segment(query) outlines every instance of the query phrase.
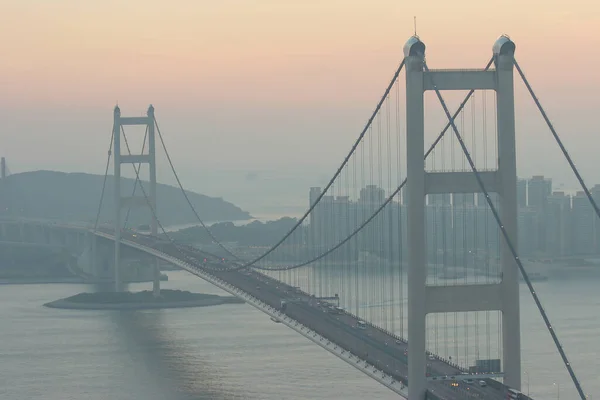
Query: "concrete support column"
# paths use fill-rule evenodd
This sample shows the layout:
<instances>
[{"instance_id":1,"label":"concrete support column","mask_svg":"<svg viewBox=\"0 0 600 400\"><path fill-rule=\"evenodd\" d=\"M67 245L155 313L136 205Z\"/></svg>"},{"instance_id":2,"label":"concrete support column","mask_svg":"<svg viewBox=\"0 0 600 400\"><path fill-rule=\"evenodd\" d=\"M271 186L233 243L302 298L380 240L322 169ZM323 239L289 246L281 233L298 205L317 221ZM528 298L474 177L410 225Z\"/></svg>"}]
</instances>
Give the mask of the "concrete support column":
<instances>
[{"instance_id":1,"label":"concrete support column","mask_svg":"<svg viewBox=\"0 0 600 400\"><path fill-rule=\"evenodd\" d=\"M5 157L1 157L0 160L0 179L6 179L7 173L6 165L6 161Z\"/></svg>"},{"instance_id":2,"label":"concrete support column","mask_svg":"<svg viewBox=\"0 0 600 400\"><path fill-rule=\"evenodd\" d=\"M513 73L515 44L506 37L501 37L494 46L494 52L497 80L497 119L498 141L498 169L500 177L501 192L499 197L501 220L516 251L518 242L517 222L518 218L515 129L514 90ZM516 389L521 390L521 359L518 267L506 242L503 238L501 244L501 259L503 275L503 303L502 307L503 323L503 340L504 380L505 384Z\"/></svg>"},{"instance_id":3,"label":"concrete support column","mask_svg":"<svg viewBox=\"0 0 600 400\"><path fill-rule=\"evenodd\" d=\"M120 258L121 224L121 188L120 181L121 159L120 140L121 120L120 122L121 115L119 107L117 105L114 110L113 139L113 153L114 175L114 206L115 210L114 221L114 234L115 242L114 257L114 268L115 290L116 292L120 292L122 288L120 272Z\"/></svg>"},{"instance_id":4,"label":"concrete support column","mask_svg":"<svg viewBox=\"0 0 600 400\"><path fill-rule=\"evenodd\" d=\"M97 268L98 264L97 257L98 257L97 246L97 237L94 233L90 233L91 247L91 260L90 265L92 272L94 276L100 276L100 275Z\"/></svg>"},{"instance_id":5,"label":"concrete support column","mask_svg":"<svg viewBox=\"0 0 600 400\"><path fill-rule=\"evenodd\" d=\"M154 107L150 105L147 112L148 120L148 143L150 186L150 197L151 207L153 208L154 212L152 216L151 227L151 234L156 237L158 233L158 222L156 218L157 209L156 208L156 165L155 156L156 152L155 137ZM160 297L160 276L159 261L156 257L153 264L153 293L154 297Z\"/></svg>"},{"instance_id":6,"label":"concrete support column","mask_svg":"<svg viewBox=\"0 0 600 400\"><path fill-rule=\"evenodd\" d=\"M118 105L114 111L114 126L113 130L114 142L113 150L114 154L115 206L115 219L114 223L115 229L114 235L115 241L115 287L117 291L121 290L120 262L121 220L121 207L127 204L133 206L142 205L146 205L154 211L151 223L151 233L157 236L156 203L156 181L155 140L155 127L154 108L151 104L148 109L146 117L122 117ZM150 191L148 199L136 197L124 198L121 197L120 180L121 163L145 163L149 164L150 174ZM148 154L136 154L121 155L120 148L120 139L122 127L129 125L146 125L148 137ZM153 292L154 296L160 296L160 274L157 262L152 266L153 270Z\"/></svg>"},{"instance_id":7,"label":"concrete support column","mask_svg":"<svg viewBox=\"0 0 600 400\"><path fill-rule=\"evenodd\" d=\"M408 341L410 345L410 350L408 358L409 400L424 400L426 393L426 331L425 287L426 279L425 228L425 166L423 157L424 147L424 84L423 77L425 45L416 37L412 37L406 44L404 48L406 79L407 152L408 234L408 318L410 322L408 329Z\"/></svg>"}]
</instances>

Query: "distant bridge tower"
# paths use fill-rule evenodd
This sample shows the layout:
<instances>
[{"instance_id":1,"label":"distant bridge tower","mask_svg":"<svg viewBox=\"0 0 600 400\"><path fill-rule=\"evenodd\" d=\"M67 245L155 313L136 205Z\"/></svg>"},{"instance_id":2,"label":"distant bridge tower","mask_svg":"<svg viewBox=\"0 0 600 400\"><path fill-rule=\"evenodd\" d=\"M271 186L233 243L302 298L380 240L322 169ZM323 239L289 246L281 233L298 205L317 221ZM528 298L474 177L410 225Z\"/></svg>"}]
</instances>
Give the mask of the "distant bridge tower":
<instances>
[{"instance_id":1,"label":"distant bridge tower","mask_svg":"<svg viewBox=\"0 0 600 400\"><path fill-rule=\"evenodd\" d=\"M426 391L426 314L431 313L464 312L494 310L502 311L504 378L505 384L520 390L521 382L519 300L518 271L517 266L506 243L502 240L501 260L502 264L502 282L498 284L441 286L427 286L425 239L426 232L425 199L426 194L449 193L476 193L481 191L472 172L426 172L423 159L424 145L424 91L436 88L440 90L461 90L480 89L495 90L497 98L498 170L490 172L482 172L481 176L487 191L499 194L501 219L513 244L517 243L517 207L513 71L515 44L507 37L503 36L492 46L496 70L424 70L425 45L415 36L408 40L404 48L406 76L408 213L408 245L409 259L408 282L408 310L409 316L408 341L410 346L409 365L409 400L424 400Z\"/></svg>"},{"instance_id":2,"label":"distant bridge tower","mask_svg":"<svg viewBox=\"0 0 600 400\"><path fill-rule=\"evenodd\" d=\"M155 236L158 232L158 225L156 217L156 171L155 148L155 127L154 108L151 104L147 111L147 117L122 117L118 105L114 110L113 140L114 152L114 173L115 185L114 189L115 215L114 223L115 233L115 291L122 291L120 272L121 219L121 209L128 206L144 206L152 209L151 233ZM149 164L150 188L147 202L144 196L125 197L121 197L121 164L135 164L144 163ZM146 125L148 138L148 153L135 155L121 155L121 141L122 127L128 125ZM160 296L160 274L158 260L154 263L153 292L155 296Z\"/></svg>"},{"instance_id":3,"label":"distant bridge tower","mask_svg":"<svg viewBox=\"0 0 600 400\"><path fill-rule=\"evenodd\" d=\"M1 179L5 179L7 175L6 161L5 157L1 157L0 160L0 177Z\"/></svg>"}]
</instances>

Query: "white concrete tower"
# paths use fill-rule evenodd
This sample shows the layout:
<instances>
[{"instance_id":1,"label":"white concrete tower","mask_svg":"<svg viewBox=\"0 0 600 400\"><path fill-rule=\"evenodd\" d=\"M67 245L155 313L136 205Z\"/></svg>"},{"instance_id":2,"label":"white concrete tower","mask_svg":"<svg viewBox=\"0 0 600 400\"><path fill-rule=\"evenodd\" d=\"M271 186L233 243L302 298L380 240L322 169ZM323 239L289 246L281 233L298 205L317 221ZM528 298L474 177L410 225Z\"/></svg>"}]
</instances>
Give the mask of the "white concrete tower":
<instances>
[{"instance_id":1,"label":"white concrete tower","mask_svg":"<svg viewBox=\"0 0 600 400\"><path fill-rule=\"evenodd\" d=\"M155 131L154 108L151 104L145 117L122 117L118 105L114 110L113 140L115 191L115 215L114 219L115 239L115 291L122 291L122 285L120 271L121 217L121 209L125 207L132 207L137 206L148 207L152 209L151 234L157 235L156 204L156 171L155 148ZM120 181L122 164L137 164L144 163L149 164L150 178L150 188L147 201L145 196L122 197ZM122 127L129 125L146 125L147 129L149 149L147 154L127 155L121 155L120 143ZM160 294L160 276L158 259L154 265L153 292L156 297Z\"/></svg>"},{"instance_id":2,"label":"white concrete tower","mask_svg":"<svg viewBox=\"0 0 600 400\"><path fill-rule=\"evenodd\" d=\"M0 179L5 179L7 175L6 168L6 161L5 157L1 157L0 160Z\"/></svg>"},{"instance_id":3,"label":"white concrete tower","mask_svg":"<svg viewBox=\"0 0 600 400\"><path fill-rule=\"evenodd\" d=\"M426 314L432 313L465 312L499 310L503 316L503 351L505 384L520 390L520 336L519 313L518 269L507 245L503 242L502 257L503 278L500 284L440 286L426 286L426 255L425 248L425 199L427 194L455 193L477 193L482 191L472 172L426 172L423 158L424 148L424 90L495 90L497 94L498 138L498 170L481 172L480 176L488 193L500 193L501 219L515 247L517 242L517 214L513 66L515 45L508 37L502 36L493 46L496 70L424 70L425 46L417 36L409 38L404 48L406 79L407 139L408 251L409 255L408 284L408 311L409 317L408 340L410 348L408 364L409 400L424 400L426 392Z\"/></svg>"},{"instance_id":4,"label":"white concrete tower","mask_svg":"<svg viewBox=\"0 0 600 400\"><path fill-rule=\"evenodd\" d=\"M150 159L149 164L150 186L150 197L152 206L154 210L152 214L151 229L151 234L156 237L158 233L158 222L156 218L156 169L155 156L156 152L155 143L155 123L154 108L151 104L147 110L148 124L147 126L148 130L148 155ZM153 269L153 293L154 297L160 296L160 278L159 259L155 258Z\"/></svg>"},{"instance_id":5,"label":"white concrete tower","mask_svg":"<svg viewBox=\"0 0 600 400\"><path fill-rule=\"evenodd\" d=\"M518 215L515 128L514 93L514 83L513 78L515 45L507 36L501 36L493 46L494 60L496 71L497 121L498 143L498 161L499 183L501 189L499 199L501 220L516 251L518 244ZM504 383L516 389L521 389L521 356L520 333L520 307L519 296L518 267L505 240L501 240L501 259L503 276L502 285L502 308L504 376Z\"/></svg>"},{"instance_id":6,"label":"white concrete tower","mask_svg":"<svg viewBox=\"0 0 600 400\"><path fill-rule=\"evenodd\" d=\"M115 106L114 112L113 135L113 146L114 182L114 208L115 212L114 221L114 228L115 246L114 253L115 257L114 264L115 291L120 292L122 288L120 273L120 252L121 230L121 185L120 181L121 175L121 152L120 148L121 128L121 114L119 106Z\"/></svg>"},{"instance_id":7,"label":"white concrete tower","mask_svg":"<svg viewBox=\"0 0 600 400\"><path fill-rule=\"evenodd\" d=\"M407 239L409 268L408 269L408 339L410 350L408 359L409 399L420 400L425 399L426 381L426 362L425 358L426 342L426 319L425 296L426 272L425 245L426 224L425 217L425 166L423 158L424 146L424 88L423 83L425 48L424 44L415 36L410 38L404 47L406 80L407 152L407 201L408 213L407 222L408 232Z\"/></svg>"}]
</instances>

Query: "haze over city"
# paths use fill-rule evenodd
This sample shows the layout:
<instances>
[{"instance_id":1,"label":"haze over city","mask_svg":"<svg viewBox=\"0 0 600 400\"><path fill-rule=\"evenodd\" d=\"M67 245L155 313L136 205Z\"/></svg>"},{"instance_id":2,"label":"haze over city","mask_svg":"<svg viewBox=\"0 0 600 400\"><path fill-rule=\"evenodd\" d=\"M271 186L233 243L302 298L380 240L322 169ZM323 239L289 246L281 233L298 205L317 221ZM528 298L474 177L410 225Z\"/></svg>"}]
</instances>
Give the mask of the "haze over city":
<instances>
[{"instance_id":1,"label":"haze over city","mask_svg":"<svg viewBox=\"0 0 600 400\"><path fill-rule=\"evenodd\" d=\"M41 169L102 173L111 126L112 108L117 102L125 114L140 115L152 102L183 180L188 188L205 194L224 197L256 213L269 213L268 205L257 203L261 193L289 192L288 201L305 197L309 186L322 183L333 172L363 126L402 55L402 45L413 32L413 16L417 15L417 33L428 45L428 62L435 68L484 66L497 35L507 32L517 43L516 57L529 74L540 98L589 182L600 182L600 176L594 167L595 147L585 143L599 141L594 110L600 79L592 67L600 62L599 37L594 33L600 21L600 6L590 0L486 3L473 1L431 1L420 4L397 1L311 1L298 3L277 1L179 1L166 3L155 1L102 2L21 0L3 2L0 27L2 55L0 80L3 90L0 106L2 148L14 172ZM543 174L570 188L577 186L565 165L548 162L557 151L543 122L520 82L516 84L518 167L520 177ZM428 107L439 116L427 129L438 131L444 117L434 97L428 95ZM159 182L174 183L166 168L158 168ZM256 172L256 181L246 182L247 171Z\"/></svg>"},{"instance_id":2,"label":"haze over city","mask_svg":"<svg viewBox=\"0 0 600 400\"><path fill-rule=\"evenodd\" d=\"M0 0L0 215L0 321L0 399L179 400L299 400L332 399L481 400L590 399L600 393L598 346L600 293L600 176L598 170L600 86L600 5L590 0L484 2L472 0L409 2L397 0L195 0L105 0Z\"/></svg>"}]
</instances>

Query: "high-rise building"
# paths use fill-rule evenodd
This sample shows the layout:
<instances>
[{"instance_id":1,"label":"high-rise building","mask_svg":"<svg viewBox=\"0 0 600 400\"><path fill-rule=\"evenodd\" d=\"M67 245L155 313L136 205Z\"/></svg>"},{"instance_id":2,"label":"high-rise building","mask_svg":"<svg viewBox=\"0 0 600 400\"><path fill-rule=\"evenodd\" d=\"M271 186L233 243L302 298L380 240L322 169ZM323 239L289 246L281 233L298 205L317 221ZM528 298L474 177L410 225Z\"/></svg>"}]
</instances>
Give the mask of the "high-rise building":
<instances>
[{"instance_id":1,"label":"high-rise building","mask_svg":"<svg viewBox=\"0 0 600 400\"><path fill-rule=\"evenodd\" d=\"M360 193L359 202L366 204L371 204L377 207L381 205L385 200L385 193L384 189L380 188L376 185L367 185L365 188L361 189Z\"/></svg>"},{"instance_id":2,"label":"high-rise building","mask_svg":"<svg viewBox=\"0 0 600 400\"><path fill-rule=\"evenodd\" d=\"M517 184L517 201L518 207L526 207L527 205L527 180L523 179L518 179Z\"/></svg>"},{"instance_id":3,"label":"high-rise building","mask_svg":"<svg viewBox=\"0 0 600 400\"><path fill-rule=\"evenodd\" d=\"M594 252L595 246L595 238L594 225L596 217L593 208L584 192L580 191L572 198L572 244L573 254L580 255L590 254Z\"/></svg>"},{"instance_id":4,"label":"high-rise building","mask_svg":"<svg viewBox=\"0 0 600 400\"><path fill-rule=\"evenodd\" d=\"M454 193L452 196L453 198L452 202L454 207L460 207L464 205L471 205L471 206L475 204L475 194L473 193Z\"/></svg>"},{"instance_id":5,"label":"high-rise building","mask_svg":"<svg viewBox=\"0 0 600 400\"><path fill-rule=\"evenodd\" d=\"M464 198L461 199L462 204L454 204L452 216L453 222L453 244L456 248L456 258L461 260L462 265L466 265L467 259L467 254L473 252L476 248L475 232L477 228L476 217L476 210L474 206L468 203L469 201L475 199L473 195L470 199L468 196L465 203Z\"/></svg>"},{"instance_id":6,"label":"high-rise building","mask_svg":"<svg viewBox=\"0 0 600 400\"><path fill-rule=\"evenodd\" d=\"M451 201L451 197L450 193L443 193L441 194L431 194L427 195L427 201L429 205L450 205Z\"/></svg>"},{"instance_id":7,"label":"high-rise building","mask_svg":"<svg viewBox=\"0 0 600 400\"><path fill-rule=\"evenodd\" d=\"M562 192L554 192L548 199L544 221L545 224L546 254L554 256L565 256L571 254L571 197Z\"/></svg>"},{"instance_id":8,"label":"high-rise building","mask_svg":"<svg viewBox=\"0 0 600 400\"><path fill-rule=\"evenodd\" d=\"M477 193L476 195L477 201L477 205L480 207L488 207L488 204L484 193ZM496 209L498 209L498 194L493 192L488 192L489 195Z\"/></svg>"},{"instance_id":9,"label":"high-rise building","mask_svg":"<svg viewBox=\"0 0 600 400\"><path fill-rule=\"evenodd\" d=\"M452 213L450 205L438 204L426 205L426 236L427 256L428 264L443 264L451 245L453 239L452 224Z\"/></svg>"},{"instance_id":10,"label":"high-rise building","mask_svg":"<svg viewBox=\"0 0 600 400\"><path fill-rule=\"evenodd\" d=\"M320 230L322 222L322 208L321 204L317 204L310 214L309 219L309 232L308 239L310 248L316 248L320 242L321 234ZM321 187L311 187L309 193L309 207L314 205L321 194Z\"/></svg>"},{"instance_id":11,"label":"high-rise building","mask_svg":"<svg viewBox=\"0 0 600 400\"><path fill-rule=\"evenodd\" d=\"M539 222L541 214L529 207L519 209L518 214L518 254L521 256L530 256L538 254L538 250L540 247L539 226Z\"/></svg>"},{"instance_id":12,"label":"high-rise building","mask_svg":"<svg viewBox=\"0 0 600 400\"><path fill-rule=\"evenodd\" d=\"M600 255L600 219L596 215L593 209L594 214L593 219L594 223L595 245L595 253ZM600 207L600 185L597 184L592 187L590 191L593 199L598 207Z\"/></svg>"},{"instance_id":13,"label":"high-rise building","mask_svg":"<svg viewBox=\"0 0 600 400\"><path fill-rule=\"evenodd\" d=\"M527 203L529 207L536 209L543 210L547 203L547 199L550 195L552 191L552 183L551 179L547 179L542 176L533 176L529 181L527 186L528 196Z\"/></svg>"},{"instance_id":14,"label":"high-rise building","mask_svg":"<svg viewBox=\"0 0 600 400\"><path fill-rule=\"evenodd\" d=\"M528 207L535 212L540 213L536 218L536 231L533 233L537 236L536 240L537 246L535 250L542 253L546 251L546 221L545 217L548 200L552 189L552 183L551 179L547 179L542 176L533 176L528 183Z\"/></svg>"}]
</instances>

